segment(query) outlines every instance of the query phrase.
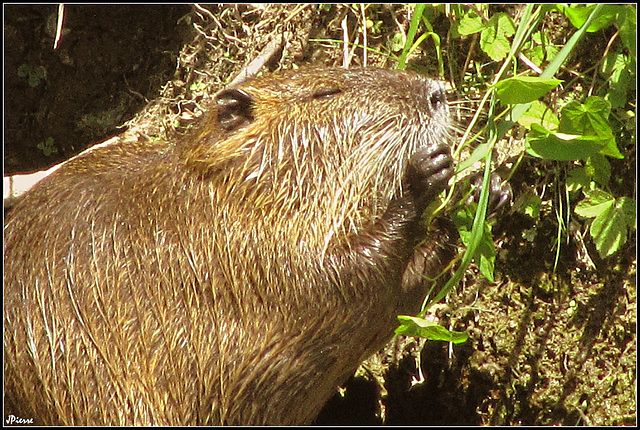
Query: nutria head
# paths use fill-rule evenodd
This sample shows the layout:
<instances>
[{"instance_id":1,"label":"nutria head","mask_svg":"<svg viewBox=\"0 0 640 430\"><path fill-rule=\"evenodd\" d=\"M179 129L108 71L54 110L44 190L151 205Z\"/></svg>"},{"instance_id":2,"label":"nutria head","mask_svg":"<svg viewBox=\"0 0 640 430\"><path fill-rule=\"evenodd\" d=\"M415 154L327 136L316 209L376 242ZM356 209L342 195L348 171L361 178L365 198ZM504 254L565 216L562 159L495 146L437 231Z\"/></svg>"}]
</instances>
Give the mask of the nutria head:
<instances>
[{"instance_id":1,"label":"nutria head","mask_svg":"<svg viewBox=\"0 0 640 430\"><path fill-rule=\"evenodd\" d=\"M319 224L310 243L327 245L333 235L353 233L363 223L381 215L386 209L390 200L402 193L401 183L409 157L420 147L441 145L449 141L450 121L445 92L441 83L413 73L381 69L332 69L310 68L291 71L247 82L239 87L225 90L217 95L218 113L213 117L215 124L204 128L199 139L194 140L190 160L201 168L223 172L234 180L230 184L236 197L248 200L260 206L272 206L270 213L277 217L309 215L311 219L299 219L302 225ZM211 127L224 129L212 144L201 144L209 136ZM297 241L300 230L292 234ZM321 212L323 220L316 219Z\"/></svg>"},{"instance_id":2,"label":"nutria head","mask_svg":"<svg viewBox=\"0 0 640 430\"><path fill-rule=\"evenodd\" d=\"M5 369L7 412L47 424L308 424L349 371L391 337L403 290L403 276L413 258L413 247L425 234L416 226L423 206L443 189L452 172L447 139L449 126L447 102L441 84L416 74L376 69L349 70L309 68L256 79L221 92L196 133L179 142L126 141L98 148L72 159L33 189L15 208L5 223Z\"/></svg>"}]
</instances>

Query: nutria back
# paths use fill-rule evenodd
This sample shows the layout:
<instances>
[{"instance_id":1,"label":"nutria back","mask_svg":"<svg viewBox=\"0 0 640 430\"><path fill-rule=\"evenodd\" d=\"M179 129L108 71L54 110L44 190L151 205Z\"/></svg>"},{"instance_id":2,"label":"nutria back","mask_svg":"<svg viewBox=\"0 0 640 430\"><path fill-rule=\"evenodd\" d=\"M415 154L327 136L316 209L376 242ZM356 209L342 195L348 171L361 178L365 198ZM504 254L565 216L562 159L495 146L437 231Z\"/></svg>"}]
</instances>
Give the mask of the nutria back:
<instances>
[{"instance_id":1,"label":"nutria back","mask_svg":"<svg viewBox=\"0 0 640 430\"><path fill-rule=\"evenodd\" d=\"M421 301L421 276L438 257L415 246L422 242L438 250L448 238L426 237L418 219L424 208L444 187L452 172L448 146L449 115L442 84L412 73L375 69L331 69L309 68L259 78L218 94L214 105L195 133L177 142L138 140L99 147L71 160L36 186L15 208L5 221L5 413L43 424L86 425L308 424L350 371L392 337L396 314Z\"/></svg>"}]
</instances>

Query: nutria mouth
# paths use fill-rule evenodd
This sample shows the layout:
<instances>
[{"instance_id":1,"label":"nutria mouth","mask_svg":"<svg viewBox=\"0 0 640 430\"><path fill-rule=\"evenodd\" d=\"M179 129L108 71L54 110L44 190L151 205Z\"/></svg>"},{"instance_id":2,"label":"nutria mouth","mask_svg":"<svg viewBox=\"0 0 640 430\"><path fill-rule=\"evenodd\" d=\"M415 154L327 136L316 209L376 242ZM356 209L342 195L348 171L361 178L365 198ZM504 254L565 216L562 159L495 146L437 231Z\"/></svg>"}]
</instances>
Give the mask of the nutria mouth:
<instances>
[{"instance_id":1,"label":"nutria mouth","mask_svg":"<svg viewBox=\"0 0 640 430\"><path fill-rule=\"evenodd\" d=\"M97 148L69 161L31 190L7 217L5 224L5 412L48 425L130 425L309 424L346 374L393 335L396 314L421 300L423 275L441 265L450 237L440 232L427 236L418 221L423 210L444 188L453 171L449 150L450 118L442 84L414 73L377 69L305 68L255 79L222 91L196 131L179 142L125 141Z\"/></svg>"}]
</instances>

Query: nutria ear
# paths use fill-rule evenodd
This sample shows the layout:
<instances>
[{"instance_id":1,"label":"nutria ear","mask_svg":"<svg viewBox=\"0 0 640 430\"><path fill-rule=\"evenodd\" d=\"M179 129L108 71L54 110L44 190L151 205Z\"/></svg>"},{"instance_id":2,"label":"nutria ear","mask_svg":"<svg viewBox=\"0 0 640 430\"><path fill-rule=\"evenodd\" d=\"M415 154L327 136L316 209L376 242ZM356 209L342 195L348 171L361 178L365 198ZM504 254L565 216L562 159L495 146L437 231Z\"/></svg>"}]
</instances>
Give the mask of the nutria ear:
<instances>
[{"instance_id":1,"label":"nutria ear","mask_svg":"<svg viewBox=\"0 0 640 430\"><path fill-rule=\"evenodd\" d=\"M237 89L231 89L220 92L216 97L216 101L218 108L218 121L223 129L230 132L248 124L253 121L252 110L253 100L251 96L244 91Z\"/></svg>"}]
</instances>

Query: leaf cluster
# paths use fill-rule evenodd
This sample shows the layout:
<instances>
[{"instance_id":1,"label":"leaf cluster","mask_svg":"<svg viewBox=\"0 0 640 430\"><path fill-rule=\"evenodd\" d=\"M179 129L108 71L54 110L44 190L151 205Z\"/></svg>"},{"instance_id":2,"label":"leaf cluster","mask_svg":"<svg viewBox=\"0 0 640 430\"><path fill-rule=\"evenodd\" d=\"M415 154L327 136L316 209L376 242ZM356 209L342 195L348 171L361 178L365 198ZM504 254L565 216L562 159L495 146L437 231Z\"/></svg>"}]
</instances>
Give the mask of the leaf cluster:
<instances>
[{"instance_id":1,"label":"leaf cluster","mask_svg":"<svg viewBox=\"0 0 640 430\"><path fill-rule=\"evenodd\" d=\"M630 231L636 229L635 201L632 197L614 195L609 188L611 165L608 159L623 159L624 155L618 145L617 138L624 129L635 136L635 72L636 8L631 5L537 5L528 4L517 23L504 11L489 16L489 5L452 6L449 16L451 23L451 37L458 38L475 35L479 48L491 62L502 62L498 72L492 77L484 77L490 83L480 106L488 106L489 118L485 127L486 140L476 148L467 161L459 164L461 170L481 159L486 163L484 184L479 203L468 206L462 204L453 210L452 218L456 224L462 241L467 248L456 273L440 291L427 297L418 318L400 316L401 325L397 333L417 334L435 340L459 341L464 337L433 330L432 325L422 318L430 306L442 299L461 278L469 263L475 260L483 276L492 282L495 254L490 225L485 221L491 156L494 145L518 125L523 129L527 150L518 158L532 157L554 163L569 170L566 183L562 177L555 178L558 184L563 183L569 192L575 215L591 220L589 233L601 258L612 256L628 239ZM578 49L586 33L613 33L590 82L588 72L575 71L581 81L592 84L586 96L562 91L569 83L555 77L562 68L569 69L569 61ZM562 14L576 30L564 45L553 45L543 24L549 14ZM533 195L519 209L535 218L540 215L541 198ZM415 22L424 22L427 8L416 8ZM568 234L559 223L558 253L561 235ZM406 46L413 46L413 40L409 39ZM614 43L618 37L621 43Z\"/></svg>"}]
</instances>

